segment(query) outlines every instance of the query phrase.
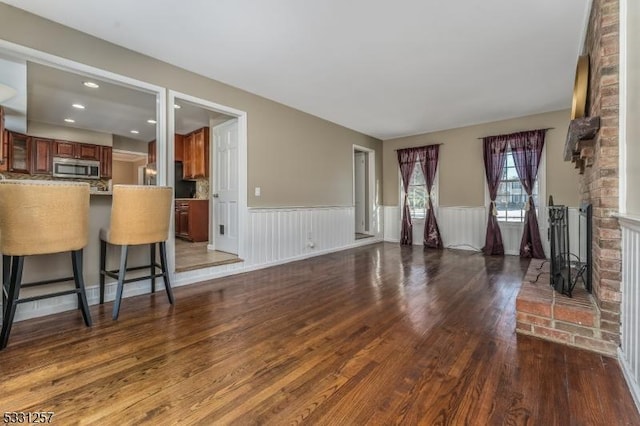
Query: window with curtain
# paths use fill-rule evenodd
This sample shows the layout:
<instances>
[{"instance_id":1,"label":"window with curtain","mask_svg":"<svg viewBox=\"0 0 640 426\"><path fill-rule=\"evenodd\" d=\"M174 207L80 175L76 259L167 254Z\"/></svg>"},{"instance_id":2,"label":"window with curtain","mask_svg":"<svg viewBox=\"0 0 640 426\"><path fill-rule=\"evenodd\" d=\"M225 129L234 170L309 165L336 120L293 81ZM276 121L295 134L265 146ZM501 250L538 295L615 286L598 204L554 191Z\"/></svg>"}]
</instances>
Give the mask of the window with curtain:
<instances>
[{"instance_id":1,"label":"window with curtain","mask_svg":"<svg viewBox=\"0 0 640 426\"><path fill-rule=\"evenodd\" d=\"M511 152L511 148L507 148L506 159L505 164L499 186L496 200L497 218L499 222L523 223L526 211L525 207L527 200L526 192L519 179ZM536 208L536 213L538 212L539 200L539 179L536 180L532 194Z\"/></svg>"},{"instance_id":2,"label":"window with curtain","mask_svg":"<svg viewBox=\"0 0 640 426\"><path fill-rule=\"evenodd\" d=\"M408 201L412 219L425 219L428 207L428 203L426 195L426 185L425 178L419 165L416 165L413 171L409 185L408 194ZM436 199L438 179L436 174L436 178L433 186L431 195L434 206L438 204ZM402 187L400 192L402 195Z\"/></svg>"}]
</instances>

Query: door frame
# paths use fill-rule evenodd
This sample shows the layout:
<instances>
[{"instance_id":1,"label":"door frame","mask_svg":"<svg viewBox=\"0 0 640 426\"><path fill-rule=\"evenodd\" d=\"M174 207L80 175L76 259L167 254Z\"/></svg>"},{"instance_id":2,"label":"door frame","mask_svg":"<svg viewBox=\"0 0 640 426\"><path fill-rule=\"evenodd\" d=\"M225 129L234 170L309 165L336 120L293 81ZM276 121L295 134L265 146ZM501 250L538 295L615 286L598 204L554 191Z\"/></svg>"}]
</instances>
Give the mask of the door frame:
<instances>
[{"instance_id":1,"label":"door frame","mask_svg":"<svg viewBox=\"0 0 640 426\"><path fill-rule=\"evenodd\" d=\"M366 209L365 214L368 218L365 228L366 232L370 235L376 235L374 224L374 216L376 200L375 197L375 176L376 172L375 167L375 150L360 145L352 144L352 157L351 161L352 169L352 203L354 211L354 217L353 224L354 228L353 237L355 242L355 156L356 152L363 152L366 154L368 171L367 176L367 187L368 203L366 203Z\"/></svg>"},{"instance_id":2,"label":"door frame","mask_svg":"<svg viewBox=\"0 0 640 426\"><path fill-rule=\"evenodd\" d=\"M168 88L167 105L167 165L173 165L175 160L175 112L174 105L177 99L183 100L202 108L234 117L238 120L238 258L245 258L245 240L248 216L247 193L247 113L244 111L169 89ZM170 268L175 274L175 224L173 219L171 225L170 245L168 249ZM167 182L174 182L175 167L167 167ZM209 217L209 224L213 224L213 212L210 208ZM210 133L210 144L213 137ZM215 165L210 163L210 169Z\"/></svg>"}]
</instances>

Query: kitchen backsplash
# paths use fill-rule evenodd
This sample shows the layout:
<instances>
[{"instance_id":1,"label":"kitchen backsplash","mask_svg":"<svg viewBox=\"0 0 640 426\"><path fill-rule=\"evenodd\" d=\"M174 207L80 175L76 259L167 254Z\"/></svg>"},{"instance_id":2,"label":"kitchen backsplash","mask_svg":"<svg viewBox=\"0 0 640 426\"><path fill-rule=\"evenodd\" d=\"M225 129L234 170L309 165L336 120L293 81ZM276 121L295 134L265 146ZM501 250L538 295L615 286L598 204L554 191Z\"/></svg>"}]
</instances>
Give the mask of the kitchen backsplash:
<instances>
[{"instance_id":1,"label":"kitchen backsplash","mask_svg":"<svg viewBox=\"0 0 640 426\"><path fill-rule=\"evenodd\" d=\"M50 175L32 175L21 173L6 172L2 172L2 174L6 179L25 180L46 180L50 181L59 180L79 182L85 182L90 184L91 190L98 191L108 191L108 184L109 180L83 179L62 179L54 177Z\"/></svg>"},{"instance_id":2,"label":"kitchen backsplash","mask_svg":"<svg viewBox=\"0 0 640 426\"><path fill-rule=\"evenodd\" d=\"M208 199L209 197L209 183L208 179L197 179L196 182L196 193L194 198L199 199Z\"/></svg>"}]
</instances>

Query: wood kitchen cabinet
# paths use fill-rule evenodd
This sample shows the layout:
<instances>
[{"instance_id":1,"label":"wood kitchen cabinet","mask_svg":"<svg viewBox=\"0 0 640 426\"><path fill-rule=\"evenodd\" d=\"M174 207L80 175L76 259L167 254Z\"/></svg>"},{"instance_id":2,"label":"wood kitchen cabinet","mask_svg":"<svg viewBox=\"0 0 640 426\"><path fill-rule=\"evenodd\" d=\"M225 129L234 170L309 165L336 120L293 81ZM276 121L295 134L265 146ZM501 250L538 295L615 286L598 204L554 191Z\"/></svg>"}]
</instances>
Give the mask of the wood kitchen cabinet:
<instances>
[{"instance_id":1,"label":"wood kitchen cabinet","mask_svg":"<svg viewBox=\"0 0 640 426\"><path fill-rule=\"evenodd\" d=\"M106 146L100 146L100 177L106 179L110 179L112 176L112 147Z\"/></svg>"},{"instance_id":2,"label":"wood kitchen cabinet","mask_svg":"<svg viewBox=\"0 0 640 426\"><path fill-rule=\"evenodd\" d=\"M208 241L208 222L209 200L201 200L192 199L188 200L175 200L175 236L193 242L203 242Z\"/></svg>"},{"instance_id":3,"label":"wood kitchen cabinet","mask_svg":"<svg viewBox=\"0 0 640 426\"><path fill-rule=\"evenodd\" d=\"M0 146L0 172L7 171L8 169L8 146L9 134L4 125L4 108L0 106L0 139L1 137Z\"/></svg>"},{"instance_id":4,"label":"wood kitchen cabinet","mask_svg":"<svg viewBox=\"0 0 640 426\"><path fill-rule=\"evenodd\" d=\"M100 145L85 144L79 143L81 144L77 144L76 150L77 158L87 160L91 160L100 161Z\"/></svg>"},{"instance_id":5,"label":"wood kitchen cabinet","mask_svg":"<svg viewBox=\"0 0 640 426\"><path fill-rule=\"evenodd\" d=\"M81 159L99 161L100 159L100 145L87 144L64 141L57 140L52 143L52 156L57 157Z\"/></svg>"},{"instance_id":6,"label":"wood kitchen cabinet","mask_svg":"<svg viewBox=\"0 0 640 426\"><path fill-rule=\"evenodd\" d=\"M32 159L31 174L50 174L52 171L52 140L48 139L33 137L31 142L32 146Z\"/></svg>"},{"instance_id":7,"label":"wood kitchen cabinet","mask_svg":"<svg viewBox=\"0 0 640 426\"><path fill-rule=\"evenodd\" d=\"M2 151L0 159L0 172L7 171L8 169L8 150L9 132L5 129L2 134L2 144L0 147Z\"/></svg>"},{"instance_id":8,"label":"wood kitchen cabinet","mask_svg":"<svg viewBox=\"0 0 640 426\"><path fill-rule=\"evenodd\" d=\"M178 162L182 162L183 161L184 149L184 137L183 135L175 134L174 137L174 143L175 147L174 152L174 161Z\"/></svg>"},{"instance_id":9,"label":"wood kitchen cabinet","mask_svg":"<svg viewBox=\"0 0 640 426\"><path fill-rule=\"evenodd\" d=\"M57 140L53 142L52 147L53 156L56 157L71 158L75 158L75 154L76 150L75 148L76 144L72 142L62 141Z\"/></svg>"},{"instance_id":10,"label":"wood kitchen cabinet","mask_svg":"<svg viewBox=\"0 0 640 426\"><path fill-rule=\"evenodd\" d=\"M193 132L185 136L183 142L183 179L189 179L206 178L209 174L209 127L204 127Z\"/></svg>"},{"instance_id":11,"label":"wood kitchen cabinet","mask_svg":"<svg viewBox=\"0 0 640 426\"><path fill-rule=\"evenodd\" d=\"M5 139L9 136L5 134L5 129L4 125L5 119L5 115L4 108L0 105L0 171L6 171L6 163L7 143L7 139ZM1 167L4 166L4 169Z\"/></svg>"},{"instance_id":12,"label":"wood kitchen cabinet","mask_svg":"<svg viewBox=\"0 0 640 426\"><path fill-rule=\"evenodd\" d=\"M152 164L156 163L156 145L157 145L155 140L154 140L148 143L148 157L147 162L148 164Z\"/></svg>"},{"instance_id":13,"label":"wood kitchen cabinet","mask_svg":"<svg viewBox=\"0 0 640 426\"><path fill-rule=\"evenodd\" d=\"M31 173L31 137L23 134L13 132L9 132L8 153L8 165L7 169L9 172L24 173Z\"/></svg>"}]
</instances>

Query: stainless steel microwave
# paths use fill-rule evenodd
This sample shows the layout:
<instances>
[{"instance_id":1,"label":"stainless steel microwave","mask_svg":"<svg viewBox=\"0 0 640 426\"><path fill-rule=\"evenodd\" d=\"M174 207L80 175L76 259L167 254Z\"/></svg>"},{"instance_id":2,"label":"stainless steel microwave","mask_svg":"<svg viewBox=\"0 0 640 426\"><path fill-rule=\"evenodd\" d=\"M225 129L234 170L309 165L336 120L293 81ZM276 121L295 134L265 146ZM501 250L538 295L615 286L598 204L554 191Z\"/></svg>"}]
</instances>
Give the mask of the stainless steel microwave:
<instances>
[{"instance_id":1,"label":"stainless steel microwave","mask_svg":"<svg viewBox=\"0 0 640 426\"><path fill-rule=\"evenodd\" d=\"M61 178L97 179L100 179L100 162L92 160L83 160L57 157L53 157L53 176Z\"/></svg>"}]
</instances>

